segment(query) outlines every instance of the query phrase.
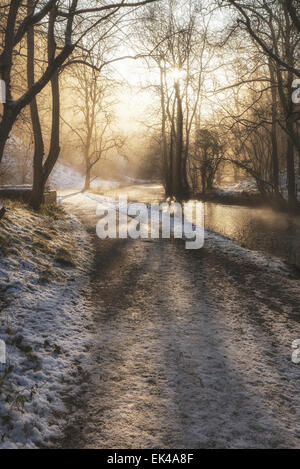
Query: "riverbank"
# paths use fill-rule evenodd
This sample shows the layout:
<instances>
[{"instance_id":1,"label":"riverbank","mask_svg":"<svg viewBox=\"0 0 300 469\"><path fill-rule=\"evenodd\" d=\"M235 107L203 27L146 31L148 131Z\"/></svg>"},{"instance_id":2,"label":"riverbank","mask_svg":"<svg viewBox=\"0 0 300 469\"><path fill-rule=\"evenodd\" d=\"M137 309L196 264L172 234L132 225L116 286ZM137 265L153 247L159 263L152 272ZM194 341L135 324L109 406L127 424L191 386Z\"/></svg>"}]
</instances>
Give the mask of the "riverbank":
<instances>
[{"instance_id":1,"label":"riverbank","mask_svg":"<svg viewBox=\"0 0 300 469\"><path fill-rule=\"evenodd\" d=\"M269 198L261 194L254 179L247 179L239 182L216 185L212 190L204 194L200 193L195 194L196 198L204 202L212 202L227 205L235 205L249 207L269 207L280 212L290 213L291 210L287 202L288 196L286 188L286 173L280 173L280 196L277 198ZM298 210L296 210L297 214L300 214L300 176L296 175L296 186L298 189Z\"/></svg>"},{"instance_id":2,"label":"riverbank","mask_svg":"<svg viewBox=\"0 0 300 469\"><path fill-rule=\"evenodd\" d=\"M267 201L262 197L260 193L256 192L251 192L243 191L241 192L225 191L217 189L205 194L199 193L195 195L196 199L205 202L212 202L219 203L227 205L236 205L252 207L260 207L268 205Z\"/></svg>"},{"instance_id":3,"label":"riverbank","mask_svg":"<svg viewBox=\"0 0 300 469\"><path fill-rule=\"evenodd\" d=\"M286 213L291 213L295 215L295 216L300 215L300 201L298 201L298 206L296 210L291 211L286 199L282 195L282 197L278 199L272 198L274 199L267 198L262 195L258 192L252 192L244 191L238 192L216 189L204 194L200 193L195 195L195 199L205 202L212 202L221 204L226 205L235 205L249 207L255 207L257 208L262 207L271 208L279 212Z\"/></svg>"},{"instance_id":4,"label":"riverbank","mask_svg":"<svg viewBox=\"0 0 300 469\"><path fill-rule=\"evenodd\" d=\"M205 208L205 229L209 231L217 233L228 238L241 246L254 251L259 251L268 255L278 257L295 268L299 275L300 267L300 217L292 215L287 212L277 210L264 204L258 205L250 205L235 203L237 198L233 198L231 203L217 201L208 201L204 202ZM162 184L140 184L102 191L101 194L107 197L117 198L126 195L128 201L138 201L146 203L154 202L159 203L165 200L165 194ZM62 195L68 196L66 191Z\"/></svg>"}]
</instances>

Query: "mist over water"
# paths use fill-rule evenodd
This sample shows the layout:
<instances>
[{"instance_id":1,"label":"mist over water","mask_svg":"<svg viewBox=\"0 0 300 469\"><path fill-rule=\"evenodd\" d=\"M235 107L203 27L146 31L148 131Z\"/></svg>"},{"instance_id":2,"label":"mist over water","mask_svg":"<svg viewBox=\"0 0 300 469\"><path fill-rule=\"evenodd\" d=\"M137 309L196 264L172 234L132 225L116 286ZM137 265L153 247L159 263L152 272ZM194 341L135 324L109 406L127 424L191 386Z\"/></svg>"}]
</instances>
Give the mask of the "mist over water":
<instances>
[{"instance_id":1,"label":"mist over water","mask_svg":"<svg viewBox=\"0 0 300 469\"><path fill-rule=\"evenodd\" d=\"M205 202L205 217L204 221L206 230L212 231L229 238L236 242L240 245L249 249L260 251L279 257L300 268L300 216L291 216L285 213L277 212L267 207L256 208L243 206L226 205L217 203ZM113 189L106 193L113 197L117 197L125 191L129 200L137 200L144 203L156 203L160 202L165 198L163 186L158 183L131 185L125 188L124 187Z\"/></svg>"},{"instance_id":2,"label":"mist over water","mask_svg":"<svg viewBox=\"0 0 300 469\"><path fill-rule=\"evenodd\" d=\"M235 241L247 248L253 250L263 251L269 254L277 256L291 263L300 267L300 216L294 217L287 214L276 212L269 208L257 208L237 206L230 206L214 203L205 203L205 229L214 231Z\"/></svg>"}]
</instances>

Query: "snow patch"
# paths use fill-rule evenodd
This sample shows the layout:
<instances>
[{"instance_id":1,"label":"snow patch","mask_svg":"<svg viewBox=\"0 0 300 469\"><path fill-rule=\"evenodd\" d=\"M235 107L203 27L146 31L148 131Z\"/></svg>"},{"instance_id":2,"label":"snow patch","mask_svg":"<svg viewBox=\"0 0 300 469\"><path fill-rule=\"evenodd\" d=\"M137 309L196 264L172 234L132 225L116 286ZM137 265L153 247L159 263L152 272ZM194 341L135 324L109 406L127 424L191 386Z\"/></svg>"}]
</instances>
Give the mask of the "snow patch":
<instances>
[{"instance_id":1,"label":"snow patch","mask_svg":"<svg viewBox=\"0 0 300 469\"><path fill-rule=\"evenodd\" d=\"M80 172L75 169L70 167L59 161L58 161L55 166L53 171L49 179L49 184L51 188L56 189L82 189L84 186L84 182L85 178ZM97 177L91 181L91 188L99 188L108 189L118 187L121 183L114 181L110 181L102 179Z\"/></svg>"}]
</instances>

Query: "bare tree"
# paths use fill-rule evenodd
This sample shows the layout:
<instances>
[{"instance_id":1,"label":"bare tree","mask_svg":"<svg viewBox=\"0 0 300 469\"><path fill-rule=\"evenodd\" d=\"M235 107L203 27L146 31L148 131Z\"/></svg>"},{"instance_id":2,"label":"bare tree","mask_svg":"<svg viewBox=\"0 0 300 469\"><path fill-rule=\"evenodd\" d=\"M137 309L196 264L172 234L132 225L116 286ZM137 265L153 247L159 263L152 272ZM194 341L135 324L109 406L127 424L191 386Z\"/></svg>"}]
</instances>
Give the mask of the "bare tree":
<instances>
[{"instance_id":1,"label":"bare tree","mask_svg":"<svg viewBox=\"0 0 300 469\"><path fill-rule=\"evenodd\" d=\"M233 0L221 4L230 4L238 13L237 23L242 31L246 31L254 47L250 61L254 61L255 56L256 67L263 75L262 77L252 76L245 77L245 73L241 73L241 79L238 86L244 86L247 81L252 88L256 86L256 95L253 99L253 104L246 107L235 121L248 128L251 133L251 139L256 132L258 142L260 138L260 128L271 135L272 145L272 151L270 161L272 169L271 183L275 192L278 193L280 157L278 147L278 136L286 141L285 158L287 181L288 202L291 210L297 210L298 203L295 176L295 153L300 150L300 146L297 131L297 122L299 115L292 100L292 85L294 76L299 76L299 66L300 56L299 52L300 36L295 23L291 18L287 2L281 0L275 3L269 0L254 0L237 2ZM254 111L259 101L263 104L272 101L266 109L270 108L272 112L262 112L263 106L255 114L249 115L250 106ZM255 161L255 153L253 148L252 154ZM250 42L249 48L253 49ZM235 26L234 31L238 33Z\"/></svg>"},{"instance_id":2,"label":"bare tree","mask_svg":"<svg viewBox=\"0 0 300 469\"><path fill-rule=\"evenodd\" d=\"M224 156L224 144L220 144L220 137L217 132L206 128L200 128L196 133L195 139L194 141L192 154L190 160L190 169L194 187L194 191L197 191L198 187L198 180L201 180L201 192L203 195L212 190L215 176Z\"/></svg>"},{"instance_id":3,"label":"bare tree","mask_svg":"<svg viewBox=\"0 0 300 469\"><path fill-rule=\"evenodd\" d=\"M72 79L73 103L69 109L74 117L74 124L63 118L63 121L72 131L77 137L79 141L79 146L83 155L85 167L85 179L84 190L89 190L91 182L93 168L101 159L105 159L113 150L120 150L125 143L125 138L115 132L113 128L114 118L114 108L115 102L113 95L116 89L116 83L101 73L101 64L103 64L103 52L98 44L98 49L89 62L94 66L90 68L83 65L78 65L73 67L67 76Z\"/></svg>"},{"instance_id":4,"label":"bare tree","mask_svg":"<svg viewBox=\"0 0 300 469\"><path fill-rule=\"evenodd\" d=\"M272 27L279 18L276 13L277 6L271 0L256 0L240 2L235 0L226 0L222 3L229 3L241 14L241 18L238 19L239 24L243 25L256 43L257 43L263 52L273 60L281 67L287 71L294 73L296 76L300 77L300 69L295 67L295 64L291 63L286 57L280 53L279 49L276 50L272 48L268 42L264 39L266 27L272 28ZM279 0L278 5L279 9L285 12L292 13L292 17L293 21L296 26L299 19L293 6L292 2L286 2L286 0ZM267 11L269 15L269 19L265 14ZM272 21L270 23L270 16Z\"/></svg>"},{"instance_id":5,"label":"bare tree","mask_svg":"<svg viewBox=\"0 0 300 469\"><path fill-rule=\"evenodd\" d=\"M105 5L100 5L96 2L84 3L81 8L79 0L72 0L68 6L62 5L56 0L28 2L24 5L20 0L12 0L10 4L4 5L1 12L2 18L6 20L6 25L1 32L3 39L3 45L0 57L0 76L6 85L6 101L4 105L0 123L0 162L1 162L5 145L14 124L24 107L31 103L40 92L51 80L52 100L52 135L49 153L45 162L43 164L43 152L38 152L37 146L42 150L41 135L34 133L37 140L35 147L35 178L32 201L34 206L38 206L41 200L41 194L48 177L57 159L59 151L59 69L75 51L84 49L84 39L92 29L117 15L122 8L133 8L151 3L157 0L146 0L138 2L127 2L123 0L118 3L109 3ZM48 22L48 59L45 67L39 77L35 79L34 68L35 62L33 49L27 51L34 56L28 58L29 71L28 76L28 87L19 97L14 98L12 94L13 83L12 78L16 47L24 39L25 35L29 33L28 41L34 48L33 29L38 28L45 29L45 22ZM39 124L33 115L37 109L33 103L31 113L35 122L34 127L38 130ZM59 28L59 36L55 36L55 27ZM81 61L86 63L86 58L82 57ZM58 117L57 122L54 116Z\"/></svg>"},{"instance_id":6,"label":"bare tree","mask_svg":"<svg viewBox=\"0 0 300 469\"><path fill-rule=\"evenodd\" d=\"M205 16L200 2L188 2L183 10L181 1L169 0L163 7L158 9L155 5L148 8L148 14L143 16L142 36L140 40L143 48L148 54L150 58L147 63L159 72L159 83L154 85L154 89L159 93L161 112L161 135L163 179L165 184L166 193L181 198L187 197L189 193L189 181L187 168L190 146L195 130L195 119L200 113L199 109L203 90L203 84L211 57L208 41L208 29L209 17Z\"/></svg>"},{"instance_id":7,"label":"bare tree","mask_svg":"<svg viewBox=\"0 0 300 469\"><path fill-rule=\"evenodd\" d=\"M286 7L289 14L293 23L298 30L299 34L300 32L300 7L298 2L296 1L290 0L286 0Z\"/></svg>"}]
</instances>

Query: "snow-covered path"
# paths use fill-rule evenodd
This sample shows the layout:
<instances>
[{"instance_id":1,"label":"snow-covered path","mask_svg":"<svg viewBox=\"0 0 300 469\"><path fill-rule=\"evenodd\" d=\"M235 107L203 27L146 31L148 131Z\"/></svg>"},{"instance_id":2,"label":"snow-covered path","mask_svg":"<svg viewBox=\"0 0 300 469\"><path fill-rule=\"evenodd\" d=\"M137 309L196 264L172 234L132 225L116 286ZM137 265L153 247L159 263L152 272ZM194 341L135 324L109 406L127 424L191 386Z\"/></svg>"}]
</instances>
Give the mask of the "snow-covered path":
<instances>
[{"instance_id":1,"label":"snow-covered path","mask_svg":"<svg viewBox=\"0 0 300 469\"><path fill-rule=\"evenodd\" d=\"M95 261L88 294L88 303L94 318L97 334L89 362L90 375L89 392L82 398L87 404L79 410L75 402L63 446L69 447L118 448L199 448L300 447L300 366L291 362L291 345L293 340L300 338L300 296L299 279L280 261L239 247L222 237L207 233L204 249L197 251L186 251L182 241L156 240L100 240L95 237ZM80 218L93 234L97 220L95 213L96 199L87 195L76 195L65 200L65 207Z\"/></svg>"}]
</instances>

